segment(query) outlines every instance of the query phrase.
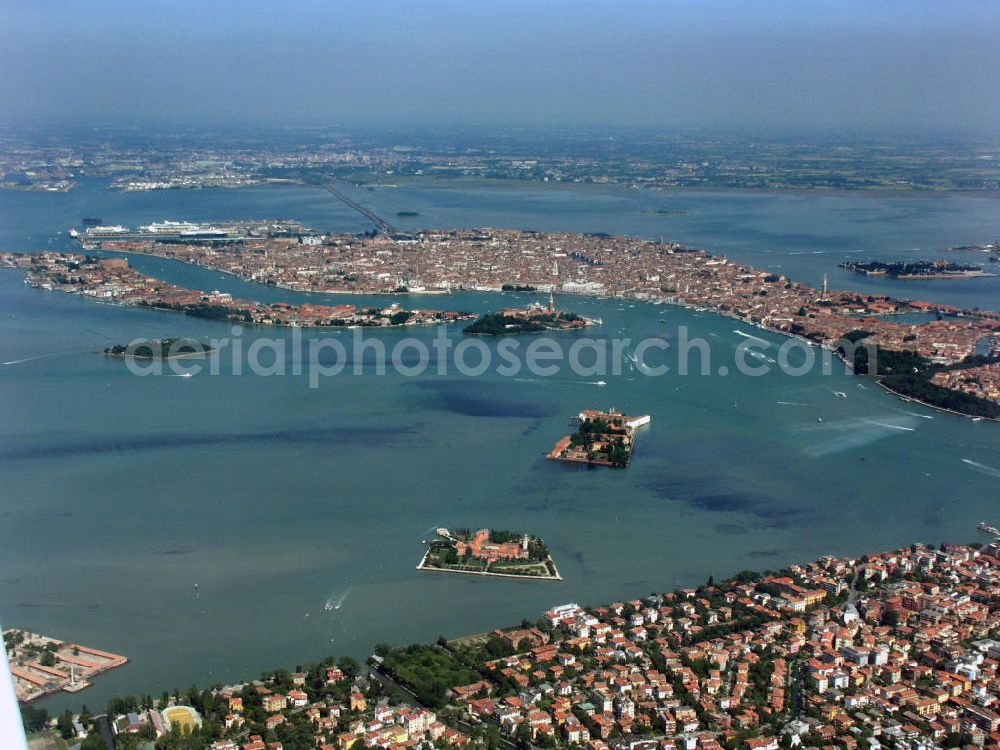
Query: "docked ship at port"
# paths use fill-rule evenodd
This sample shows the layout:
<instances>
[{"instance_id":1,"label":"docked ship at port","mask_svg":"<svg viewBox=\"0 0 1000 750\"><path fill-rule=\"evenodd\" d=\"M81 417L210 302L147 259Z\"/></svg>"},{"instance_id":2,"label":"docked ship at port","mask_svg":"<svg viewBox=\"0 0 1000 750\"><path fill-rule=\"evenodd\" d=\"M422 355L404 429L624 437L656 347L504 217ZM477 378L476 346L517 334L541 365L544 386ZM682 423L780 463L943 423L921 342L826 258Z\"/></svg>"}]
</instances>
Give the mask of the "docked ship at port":
<instances>
[{"instance_id":1,"label":"docked ship at port","mask_svg":"<svg viewBox=\"0 0 1000 750\"><path fill-rule=\"evenodd\" d=\"M150 241L168 243L207 243L240 241L255 238L292 237L313 234L312 230L298 222L289 220L241 221L205 225L188 221L163 220L132 228L121 225L85 225L83 229L72 228L68 231L69 235L80 242L85 249L98 248L105 242Z\"/></svg>"},{"instance_id":2,"label":"docked ship at port","mask_svg":"<svg viewBox=\"0 0 1000 750\"><path fill-rule=\"evenodd\" d=\"M141 226L140 231L153 235L158 238L167 236L171 237L204 239L225 238L232 234L232 230L213 226L203 226L189 222L164 220L164 221Z\"/></svg>"},{"instance_id":3,"label":"docked ship at port","mask_svg":"<svg viewBox=\"0 0 1000 750\"><path fill-rule=\"evenodd\" d=\"M977 528L981 531L997 536L1000 536L1000 529L983 521L979 523Z\"/></svg>"},{"instance_id":4,"label":"docked ship at port","mask_svg":"<svg viewBox=\"0 0 1000 750\"><path fill-rule=\"evenodd\" d=\"M89 226L83 231L82 236L93 237L115 237L125 235L129 233L130 229L122 225L97 225L93 226ZM70 233L72 234L78 230L73 229ZM81 234L77 232L77 235Z\"/></svg>"}]
</instances>

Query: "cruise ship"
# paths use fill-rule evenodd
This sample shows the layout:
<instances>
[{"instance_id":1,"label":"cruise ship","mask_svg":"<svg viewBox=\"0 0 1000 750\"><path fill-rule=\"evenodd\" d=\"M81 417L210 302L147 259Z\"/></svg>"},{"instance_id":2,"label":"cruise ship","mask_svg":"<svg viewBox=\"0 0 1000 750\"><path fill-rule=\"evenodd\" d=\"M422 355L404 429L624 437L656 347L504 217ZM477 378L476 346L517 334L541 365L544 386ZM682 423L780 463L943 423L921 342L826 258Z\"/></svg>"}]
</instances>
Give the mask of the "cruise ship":
<instances>
[{"instance_id":1,"label":"cruise ship","mask_svg":"<svg viewBox=\"0 0 1000 750\"><path fill-rule=\"evenodd\" d=\"M160 243L200 243L233 242L249 238L292 237L315 234L312 230L297 222L290 220L246 221L204 225L188 221L163 220L131 228L122 225L94 226L70 229L67 233L86 247L99 247L102 242L139 241L150 241Z\"/></svg>"},{"instance_id":2,"label":"cruise ship","mask_svg":"<svg viewBox=\"0 0 1000 750\"><path fill-rule=\"evenodd\" d=\"M199 225L190 222L165 220L164 221L153 223L140 227L140 231L145 231L155 234L166 233L175 234L185 232L200 231Z\"/></svg>"},{"instance_id":3,"label":"cruise ship","mask_svg":"<svg viewBox=\"0 0 1000 750\"><path fill-rule=\"evenodd\" d=\"M162 241L173 240L216 240L233 238L239 233L234 230L215 226L203 226L192 222L166 220L140 226L134 229L121 225L89 226L81 231L75 228L69 230L69 236L82 240L134 240L153 239Z\"/></svg>"},{"instance_id":4,"label":"cruise ship","mask_svg":"<svg viewBox=\"0 0 1000 750\"><path fill-rule=\"evenodd\" d=\"M121 225L105 225L88 227L84 230L84 234L89 237L106 237L124 235L130 232L129 228Z\"/></svg>"},{"instance_id":5,"label":"cruise ship","mask_svg":"<svg viewBox=\"0 0 1000 750\"><path fill-rule=\"evenodd\" d=\"M155 235L169 235L173 236L206 238L213 237L225 237L229 235L230 231L222 228L210 226L205 227L191 222L163 220L164 221L147 225L140 227L140 231Z\"/></svg>"}]
</instances>

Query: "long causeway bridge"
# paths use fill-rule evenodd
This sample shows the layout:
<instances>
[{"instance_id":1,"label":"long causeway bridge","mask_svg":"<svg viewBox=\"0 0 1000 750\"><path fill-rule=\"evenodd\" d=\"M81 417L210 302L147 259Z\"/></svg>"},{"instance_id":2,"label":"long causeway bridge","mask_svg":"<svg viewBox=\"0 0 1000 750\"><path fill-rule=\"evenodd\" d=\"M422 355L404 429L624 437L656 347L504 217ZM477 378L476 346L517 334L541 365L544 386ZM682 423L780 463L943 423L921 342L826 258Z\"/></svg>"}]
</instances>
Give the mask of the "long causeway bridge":
<instances>
[{"instance_id":1,"label":"long causeway bridge","mask_svg":"<svg viewBox=\"0 0 1000 750\"><path fill-rule=\"evenodd\" d=\"M355 210L373 222L380 231L389 236L393 236L401 234L399 230L383 218L378 215L373 211L357 202L341 191L338 187L341 183L333 179L327 179L316 183L321 187L333 195L346 205Z\"/></svg>"}]
</instances>

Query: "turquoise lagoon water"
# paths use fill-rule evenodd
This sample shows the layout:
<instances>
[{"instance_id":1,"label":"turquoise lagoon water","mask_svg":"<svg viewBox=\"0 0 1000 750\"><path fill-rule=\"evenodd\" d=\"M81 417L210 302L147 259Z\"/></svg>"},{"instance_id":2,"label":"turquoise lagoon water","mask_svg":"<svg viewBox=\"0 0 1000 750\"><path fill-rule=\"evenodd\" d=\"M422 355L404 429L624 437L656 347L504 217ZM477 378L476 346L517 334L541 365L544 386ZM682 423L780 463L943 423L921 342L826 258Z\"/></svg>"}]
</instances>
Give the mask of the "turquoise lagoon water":
<instances>
[{"instance_id":1,"label":"turquoise lagoon water","mask_svg":"<svg viewBox=\"0 0 1000 750\"><path fill-rule=\"evenodd\" d=\"M208 376L140 378L95 351L138 336L224 337L230 328L221 323L105 305L25 287L18 272L0 271L0 362L0 402L0 621L126 654L132 661L75 698L53 697L47 707L99 705L115 693L236 680L332 654L365 657L377 641L400 643L467 634L535 617L555 603L614 600L826 554L852 554L909 543L974 540L977 521L996 518L1000 429L901 403L835 368L834 373L647 377L626 366L619 376L463 376L341 375L310 389L307 377ZM504 226L663 235L815 281L845 254L860 251L881 257L1000 237L997 199L977 197L696 193L658 194L558 187L442 184L357 192L392 221L397 210L419 211L415 224ZM121 195L91 182L66 195L0 194L0 244L13 250L65 246L64 229L87 215L129 224L166 218L204 220L262 216L297 218L322 230L363 231L364 222L317 190L287 187ZM491 580L416 573L424 539L439 526L491 525L529 530L547 539L565 582ZM565 305L604 323L586 336L677 339L681 325L710 343L713 363L731 365L741 329L771 342L771 357L783 340L708 313L610 300L579 299ZM610 406L654 417L640 437L632 467L624 472L581 470L542 458L581 407ZM134 257L139 269L200 289L218 288L261 300L304 298L158 258ZM988 280L926 286L943 300L990 306L997 288ZM418 302L481 312L498 303L489 295L457 294ZM377 333L389 348L407 335L431 342L433 330ZM257 329L243 336L291 338L291 332ZM650 207L689 211L687 216L650 216Z\"/></svg>"}]
</instances>

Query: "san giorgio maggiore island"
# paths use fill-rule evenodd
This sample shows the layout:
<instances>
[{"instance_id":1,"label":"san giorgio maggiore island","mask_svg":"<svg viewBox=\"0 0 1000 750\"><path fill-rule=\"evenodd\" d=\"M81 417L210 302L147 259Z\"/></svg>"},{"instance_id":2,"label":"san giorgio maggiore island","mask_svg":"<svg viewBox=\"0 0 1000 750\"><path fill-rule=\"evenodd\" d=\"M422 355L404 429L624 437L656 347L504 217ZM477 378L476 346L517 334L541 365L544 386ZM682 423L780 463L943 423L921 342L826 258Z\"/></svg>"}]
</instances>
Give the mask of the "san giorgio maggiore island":
<instances>
[{"instance_id":1,"label":"san giorgio maggiore island","mask_svg":"<svg viewBox=\"0 0 1000 750\"><path fill-rule=\"evenodd\" d=\"M601 325L602 320L585 318L573 313L556 310L554 299L551 290L547 308L536 302L523 309L513 308L506 308L497 313L488 313L481 316L463 329L463 334L476 335L501 336L552 331L579 330L592 325ZM534 291L534 287L520 287L524 291Z\"/></svg>"},{"instance_id":2,"label":"san giorgio maggiore island","mask_svg":"<svg viewBox=\"0 0 1000 750\"><path fill-rule=\"evenodd\" d=\"M629 299L707 310L833 350L845 339L878 349L877 382L902 398L975 418L1000 419L1000 313L842 290L816 289L786 277L669 242L609 235L491 229L427 230L413 234L319 235L292 221L270 220L203 226L182 222L165 222L135 231L122 227L93 226L74 233L85 248L170 258L256 282L297 291L346 294L445 295L454 290L494 292L521 289ZM124 258L95 258L70 252L0 253L0 266L23 267L29 285L75 293L108 302L139 305L228 321L259 325L374 327L421 325L471 320L476 316L461 311L404 309L395 303L377 308L337 305L265 303L232 299L228 294L185 289L133 271ZM537 326L562 329L599 323L563 313L559 320L546 320L544 311L508 323L506 311L478 322L485 333L531 332ZM925 322L891 320L902 313L927 313ZM856 373L868 362L853 360Z\"/></svg>"}]
</instances>

